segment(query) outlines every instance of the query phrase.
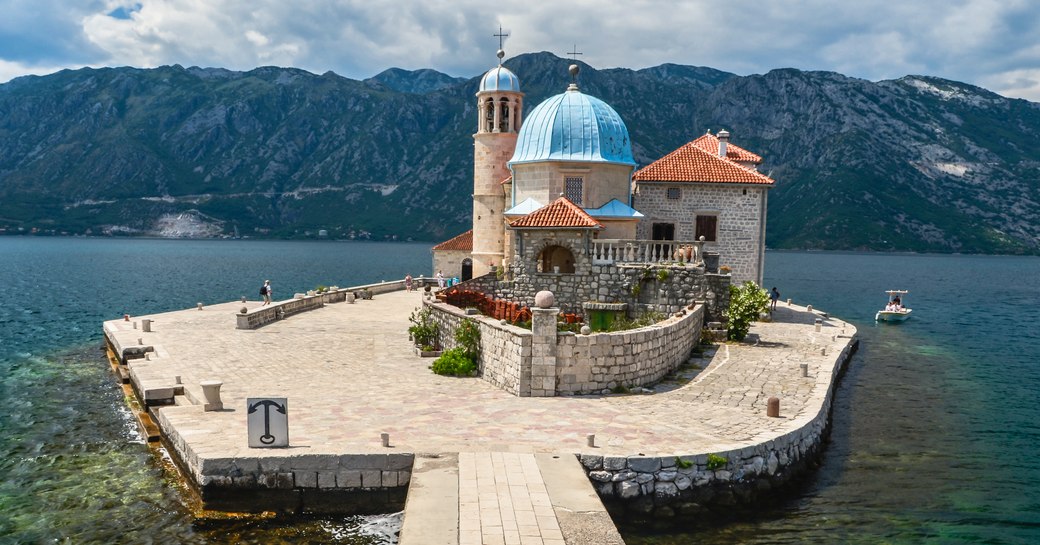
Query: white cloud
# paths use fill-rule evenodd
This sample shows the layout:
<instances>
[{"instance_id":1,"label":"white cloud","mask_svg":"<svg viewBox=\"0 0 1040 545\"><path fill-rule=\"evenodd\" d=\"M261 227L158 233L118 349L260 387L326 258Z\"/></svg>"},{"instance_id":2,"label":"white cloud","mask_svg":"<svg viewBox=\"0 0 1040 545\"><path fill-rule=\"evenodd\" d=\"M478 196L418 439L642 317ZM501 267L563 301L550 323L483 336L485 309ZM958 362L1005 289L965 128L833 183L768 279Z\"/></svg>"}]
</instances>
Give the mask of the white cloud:
<instances>
[{"instance_id":1,"label":"white cloud","mask_svg":"<svg viewBox=\"0 0 1040 545\"><path fill-rule=\"evenodd\" d=\"M912 72L975 83L1007 81L995 90L1005 93L1032 92L1030 86L1011 84L1015 74L1030 74L1040 63L1040 51L1033 38L1040 34L1040 5L1026 0L921 0L903 3L879 0L838 3L827 0L728 1L616 0L560 0L550 3L509 0L440 0L381 2L366 0L220 0L84 0L70 7L62 0L6 0L5 18L0 21L0 60L9 71L37 66L125 65L149 67L167 64L214 66L245 70L261 65L293 66L319 73L331 70L348 77L365 78L392 66L410 69L429 67L460 76L476 76L495 62L496 39L492 36L500 23L510 34L505 47L508 55L547 50L563 57L576 44L583 60L594 66L642 68L668 62L708 66L745 75L783 67L835 71L872 80L898 77Z\"/></svg>"}]
</instances>

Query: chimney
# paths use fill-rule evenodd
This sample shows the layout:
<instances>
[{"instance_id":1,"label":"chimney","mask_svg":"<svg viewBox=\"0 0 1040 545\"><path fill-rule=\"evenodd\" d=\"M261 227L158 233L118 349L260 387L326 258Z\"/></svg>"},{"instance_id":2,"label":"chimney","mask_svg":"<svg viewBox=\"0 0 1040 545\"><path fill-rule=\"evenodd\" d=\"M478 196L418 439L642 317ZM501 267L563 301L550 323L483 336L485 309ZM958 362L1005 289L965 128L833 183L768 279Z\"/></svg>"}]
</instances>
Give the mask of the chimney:
<instances>
[{"instance_id":1,"label":"chimney","mask_svg":"<svg viewBox=\"0 0 1040 545\"><path fill-rule=\"evenodd\" d=\"M726 159L727 153L727 146L730 133L724 129L717 132L717 137L719 141L719 156Z\"/></svg>"}]
</instances>

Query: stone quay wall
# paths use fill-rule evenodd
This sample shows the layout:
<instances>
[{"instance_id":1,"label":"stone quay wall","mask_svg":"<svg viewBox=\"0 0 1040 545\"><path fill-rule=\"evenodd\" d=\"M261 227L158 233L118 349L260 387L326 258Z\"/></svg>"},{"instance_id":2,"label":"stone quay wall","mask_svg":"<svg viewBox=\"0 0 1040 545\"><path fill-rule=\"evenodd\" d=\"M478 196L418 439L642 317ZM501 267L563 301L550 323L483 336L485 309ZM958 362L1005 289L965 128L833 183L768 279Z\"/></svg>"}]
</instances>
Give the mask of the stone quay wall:
<instances>
[{"instance_id":1,"label":"stone quay wall","mask_svg":"<svg viewBox=\"0 0 1040 545\"><path fill-rule=\"evenodd\" d=\"M829 428L834 393L847 362L858 346L858 340L852 338L837 356L829 373L821 373L819 379L828 381L825 397L818 411L805 418L804 424L790 432L755 445L733 450L658 456L639 456L617 457L579 454L579 459L602 500L616 514L638 517L650 516L657 518L695 515L716 506L726 509L749 506L799 475L818 457Z\"/></svg>"},{"instance_id":2,"label":"stone quay wall","mask_svg":"<svg viewBox=\"0 0 1040 545\"><path fill-rule=\"evenodd\" d=\"M200 456L166 419L163 409L152 411L164 439L175 455L175 459L194 485L209 509L250 512L258 510L276 510L290 512L343 512L342 501L356 503L349 512L379 512L383 507L402 505L409 483L414 456L410 453L368 454L306 454L288 455L272 450L252 456L221 458Z\"/></svg>"},{"instance_id":3,"label":"stone quay wall","mask_svg":"<svg viewBox=\"0 0 1040 545\"><path fill-rule=\"evenodd\" d=\"M659 324L627 331L581 335L557 332L556 319L559 309L533 309L533 328L528 330L479 315L466 315L465 311L445 303L423 301L432 311L432 318L439 326L439 338L442 348L454 347L454 332L463 320L469 318L479 325L481 333L481 350L478 363L482 379L516 396L527 397L605 393L618 386L633 387L649 385L659 380L687 360L693 347L699 340L706 307L700 305L680 311L681 316L674 316Z\"/></svg>"}]
</instances>

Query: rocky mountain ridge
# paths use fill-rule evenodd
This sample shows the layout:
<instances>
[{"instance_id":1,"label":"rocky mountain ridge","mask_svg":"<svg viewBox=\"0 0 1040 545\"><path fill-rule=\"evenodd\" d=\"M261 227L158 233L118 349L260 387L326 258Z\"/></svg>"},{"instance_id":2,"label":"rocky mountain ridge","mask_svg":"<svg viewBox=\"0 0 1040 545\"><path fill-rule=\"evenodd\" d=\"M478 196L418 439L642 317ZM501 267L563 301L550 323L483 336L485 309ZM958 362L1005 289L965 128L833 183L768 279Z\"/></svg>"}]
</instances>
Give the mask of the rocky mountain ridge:
<instances>
[{"instance_id":1,"label":"rocky mountain ridge","mask_svg":"<svg viewBox=\"0 0 1040 545\"><path fill-rule=\"evenodd\" d=\"M363 81L287 68L264 67L246 72L172 66L151 69L117 68L68 70L47 76L28 76L0 85L0 229L7 233L36 232L186 236L253 236L355 238L442 240L468 228L471 208L472 138L476 123L474 101L477 77L463 81L429 70L389 70ZM974 86L922 75L874 83L833 73L782 69L759 75L739 76L708 68L668 64L640 70L596 69L583 64L579 80L582 90L611 103L628 125L637 162L644 165L709 130L728 129L733 142L765 157L761 168L778 182L770 194L767 245L774 248L1040 254L1040 104L1009 99ZM544 52L518 56L504 63L520 77L527 110L568 85L567 61Z\"/></svg>"}]
</instances>

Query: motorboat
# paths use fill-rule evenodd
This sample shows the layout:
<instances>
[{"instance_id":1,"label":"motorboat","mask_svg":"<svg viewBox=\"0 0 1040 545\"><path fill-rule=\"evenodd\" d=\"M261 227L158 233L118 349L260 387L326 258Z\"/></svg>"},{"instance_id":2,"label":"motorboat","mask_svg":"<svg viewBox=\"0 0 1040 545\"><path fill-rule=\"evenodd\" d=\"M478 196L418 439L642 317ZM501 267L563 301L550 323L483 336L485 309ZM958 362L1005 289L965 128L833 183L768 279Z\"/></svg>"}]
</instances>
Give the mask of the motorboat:
<instances>
[{"instance_id":1,"label":"motorboat","mask_svg":"<svg viewBox=\"0 0 1040 545\"><path fill-rule=\"evenodd\" d=\"M888 303L885 308L877 312L875 319L876 321L897 322L901 322L907 320L910 316L913 310L905 306L905 298L908 293L908 290L888 290Z\"/></svg>"}]
</instances>

